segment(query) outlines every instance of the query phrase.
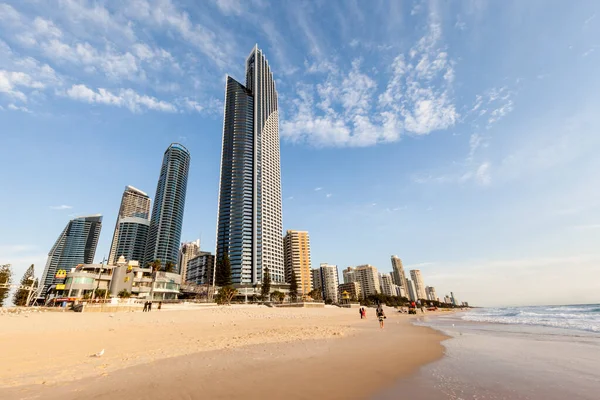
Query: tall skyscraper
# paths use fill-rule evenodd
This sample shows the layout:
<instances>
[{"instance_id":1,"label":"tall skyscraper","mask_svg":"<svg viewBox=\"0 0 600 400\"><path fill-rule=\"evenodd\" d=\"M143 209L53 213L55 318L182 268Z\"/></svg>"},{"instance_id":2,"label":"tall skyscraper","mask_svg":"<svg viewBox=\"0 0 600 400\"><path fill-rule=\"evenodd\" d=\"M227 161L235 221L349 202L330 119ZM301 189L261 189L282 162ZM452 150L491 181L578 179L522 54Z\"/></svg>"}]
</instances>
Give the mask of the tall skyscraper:
<instances>
[{"instance_id":1,"label":"tall skyscraper","mask_svg":"<svg viewBox=\"0 0 600 400\"><path fill-rule=\"evenodd\" d=\"M278 97L272 73L262 51L255 45L246 61L246 81L245 86L228 76L226 83L218 218L216 256L218 260L227 252L231 263L232 282L238 285L261 284L263 269L269 268L272 283L285 283L284 256L282 234L282 215L279 132L278 127Z\"/></svg>"},{"instance_id":2,"label":"tall skyscraper","mask_svg":"<svg viewBox=\"0 0 600 400\"><path fill-rule=\"evenodd\" d=\"M407 293L409 300L413 301L417 301L418 299L417 293L415 287L415 286L412 280L407 280Z\"/></svg>"},{"instance_id":3,"label":"tall skyscraper","mask_svg":"<svg viewBox=\"0 0 600 400\"><path fill-rule=\"evenodd\" d=\"M425 291L425 287L420 270L411 270L410 273L413 282L415 287L416 294L418 297L418 299L427 299L427 295Z\"/></svg>"},{"instance_id":4,"label":"tall skyscraper","mask_svg":"<svg viewBox=\"0 0 600 400\"><path fill-rule=\"evenodd\" d=\"M322 292L322 288L323 286L322 282L321 269L319 268L313 268L315 269L311 269L311 273L312 289L314 290L318 290Z\"/></svg>"},{"instance_id":5,"label":"tall skyscraper","mask_svg":"<svg viewBox=\"0 0 600 400\"><path fill-rule=\"evenodd\" d=\"M160 259L164 270L166 263L171 262L176 265L175 272L179 273L178 259L184 211L190 160L190 153L185 147L177 143L173 143L165 150L154 201L145 255L145 263Z\"/></svg>"},{"instance_id":6,"label":"tall skyscraper","mask_svg":"<svg viewBox=\"0 0 600 400\"><path fill-rule=\"evenodd\" d=\"M361 291L364 298L370 295L381 293L381 288L377 268L371 265L367 264L365 265L357 266L354 270L356 275L356 279L361 285Z\"/></svg>"},{"instance_id":7,"label":"tall skyscraper","mask_svg":"<svg viewBox=\"0 0 600 400\"><path fill-rule=\"evenodd\" d=\"M391 278L390 274L385 274L379 273L379 278L381 290L382 294L390 296L396 296L396 293L395 288L393 288L392 278Z\"/></svg>"},{"instance_id":8,"label":"tall skyscraper","mask_svg":"<svg viewBox=\"0 0 600 400\"><path fill-rule=\"evenodd\" d=\"M188 262L192 259L200 255L200 239L195 240L197 241L182 243L179 252L179 260L178 264L183 283L187 282L187 276Z\"/></svg>"},{"instance_id":9,"label":"tall skyscraper","mask_svg":"<svg viewBox=\"0 0 600 400\"><path fill-rule=\"evenodd\" d=\"M75 268L79 264L89 264L93 263L97 245L102 225L102 216L98 213L97 215L83 216L72 219L63 230L48 254L48 259L42 276L41 283L44 287L42 291L42 296L45 296L50 286L64 283L66 276L66 272L70 272L71 268ZM62 273L57 274L58 270Z\"/></svg>"},{"instance_id":10,"label":"tall skyscraper","mask_svg":"<svg viewBox=\"0 0 600 400\"><path fill-rule=\"evenodd\" d=\"M190 259L187 264L187 270L186 274L187 282L198 285L202 285L206 284L210 285L214 285L215 262L214 255L208 252L197 251L199 252L195 257Z\"/></svg>"},{"instance_id":11,"label":"tall skyscraper","mask_svg":"<svg viewBox=\"0 0 600 400\"><path fill-rule=\"evenodd\" d=\"M437 301L438 300L436 292L434 287L427 286L425 289L426 291L428 301L429 300L433 301Z\"/></svg>"},{"instance_id":12,"label":"tall skyscraper","mask_svg":"<svg viewBox=\"0 0 600 400\"><path fill-rule=\"evenodd\" d=\"M131 186L126 186L122 196L122 199L116 223L108 259L108 265L114 265L120 255L124 255L127 260L129 260L125 254L117 254L117 250L119 235L119 229L121 221L124 218L133 217L148 220L150 209L150 199L147 194ZM133 258L133 260L143 261L143 255L142 258ZM145 248L145 241L143 245ZM144 251L142 250L142 255Z\"/></svg>"},{"instance_id":13,"label":"tall skyscraper","mask_svg":"<svg viewBox=\"0 0 600 400\"><path fill-rule=\"evenodd\" d=\"M392 275L393 283L401 287L404 292L408 294L405 272L403 267L402 260L397 256L392 254L391 259L393 271L392 269Z\"/></svg>"},{"instance_id":14,"label":"tall skyscraper","mask_svg":"<svg viewBox=\"0 0 600 400\"><path fill-rule=\"evenodd\" d=\"M288 230L284 239L284 252L286 280L291 284L291 277L292 271L294 271L298 287L298 291L299 295L304 295L311 291L311 271L310 244L308 232L302 231Z\"/></svg>"},{"instance_id":15,"label":"tall skyscraper","mask_svg":"<svg viewBox=\"0 0 600 400\"><path fill-rule=\"evenodd\" d=\"M115 250L117 257L123 256L128 261L135 260L141 263L144 260L150 222L148 219L135 217L124 217L119 219L119 222L114 232L118 232L117 240Z\"/></svg>"},{"instance_id":16,"label":"tall skyscraper","mask_svg":"<svg viewBox=\"0 0 600 400\"><path fill-rule=\"evenodd\" d=\"M323 262L320 266L323 288L322 286L323 296L323 300L330 300L334 303L338 303L338 288L339 284L338 269L336 265L330 265Z\"/></svg>"}]
</instances>

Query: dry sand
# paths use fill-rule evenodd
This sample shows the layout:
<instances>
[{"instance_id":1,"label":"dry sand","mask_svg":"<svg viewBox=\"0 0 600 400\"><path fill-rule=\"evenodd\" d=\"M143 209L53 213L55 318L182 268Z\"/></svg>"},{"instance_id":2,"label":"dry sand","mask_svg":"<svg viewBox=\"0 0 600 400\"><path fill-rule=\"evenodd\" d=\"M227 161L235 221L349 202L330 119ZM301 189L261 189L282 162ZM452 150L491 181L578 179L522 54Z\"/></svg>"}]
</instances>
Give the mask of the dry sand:
<instances>
[{"instance_id":1,"label":"dry sand","mask_svg":"<svg viewBox=\"0 0 600 400\"><path fill-rule=\"evenodd\" d=\"M368 319L360 320L357 309L326 308L322 309L269 308L257 306L233 306L207 309L183 310L154 310L150 313L135 312L107 314L101 313L38 313L14 316L0 315L0 399L154 398L185 399L198 398L229 399L242 392L245 399L366 398L426 363L436 360L443 355L442 335L431 329L410 324L411 318L388 309L385 329L380 330L372 309L368 310ZM106 350L102 357L90 357L102 349Z\"/></svg>"}]
</instances>

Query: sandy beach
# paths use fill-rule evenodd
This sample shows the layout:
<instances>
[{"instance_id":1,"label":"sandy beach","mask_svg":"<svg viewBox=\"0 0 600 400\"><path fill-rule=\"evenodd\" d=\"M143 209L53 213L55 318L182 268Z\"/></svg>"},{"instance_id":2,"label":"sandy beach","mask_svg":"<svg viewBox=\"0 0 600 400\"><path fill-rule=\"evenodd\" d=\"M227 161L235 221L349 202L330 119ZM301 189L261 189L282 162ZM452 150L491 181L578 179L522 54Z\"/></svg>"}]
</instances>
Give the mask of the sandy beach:
<instances>
[{"instance_id":1,"label":"sandy beach","mask_svg":"<svg viewBox=\"0 0 600 400\"><path fill-rule=\"evenodd\" d=\"M119 313L36 313L0 316L0 353L3 359L0 374L0 399L151 398L231 398L242 391L245 398L282 398L301 399L319 396L327 398L368 398L424 365L440 358L444 352L441 342L445 337L433 329L411 325L412 317L387 309L386 329L380 330L371 308L367 320L361 320L356 309L329 307L319 309L271 308L260 306L233 306L227 307L181 310L154 310L150 313L135 312ZM103 349L105 353L100 357L91 356Z\"/></svg>"}]
</instances>

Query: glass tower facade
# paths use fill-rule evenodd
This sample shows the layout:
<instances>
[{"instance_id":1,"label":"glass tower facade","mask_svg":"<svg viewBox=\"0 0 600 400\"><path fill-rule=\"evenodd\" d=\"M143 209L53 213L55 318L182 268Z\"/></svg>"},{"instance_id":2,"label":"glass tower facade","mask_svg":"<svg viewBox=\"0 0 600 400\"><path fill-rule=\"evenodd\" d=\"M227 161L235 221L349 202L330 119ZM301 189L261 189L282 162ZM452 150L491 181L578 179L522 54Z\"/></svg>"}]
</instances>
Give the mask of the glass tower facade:
<instances>
[{"instance_id":1,"label":"glass tower facade","mask_svg":"<svg viewBox=\"0 0 600 400\"><path fill-rule=\"evenodd\" d=\"M163 269L168 261L176 265L175 272L179 273L178 258L184 211L190 160L190 153L185 147L177 143L173 143L165 151L152 211L144 260L144 264L156 260L161 260Z\"/></svg>"},{"instance_id":2,"label":"glass tower facade","mask_svg":"<svg viewBox=\"0 0 600 400\"><path fill-rule=\"evenodd\" d=\"M285 283L285 276L282 231L280 153L278 122L278 103L275 82L268 63L260 49L256 45L246 60L246 81L245 86L228 76L226 85L217 234L217 260L227 252L231 263L233 284L256 284L261 282L263 269L269 268L272 281L276 283Z\"/></svg>"},{"instance_id":3,"label":"glass tower facade","mask_svg":"<svg viewBox=\"0 0 600 400\"><path fill-rule=\"evenodd\" d=\"M119 230L122 218L134 217L148 220L150 211L150 199L147 194L131 186L126 186L123 194L111 245L108 261L108 265L115 265L116 262L119 256L123 254L117 252L118 241L120 233ZM143 254L141 258L134 258L134 260L143 261ZM146 239L147 237L147 230L146 232ZM143 245L145 248L145 241Z\"/></svg>"},{"instance_id":4,"label":"glass tower facade","mask_svg":"<svg viewBox=\"0 0 600 400\"><path fill-rule=\"evenodd\" d=\"M139 261L143 261L148 237L148 232L150 223L148 219L133 217L124 217L119 220L118 229L118 234L116 248L115 252L117 259L122 256L128 261L134 260Z\"/></svg>"},{"instance_id":5,"label":"glass tower facade","mask_svg":"<svg viewBox=\"0 0 600 400\"><path fill-rule=\"evenodd\" d=\"M52 285L60 284L64 283L64 277L57 277L57 271L63 270L68 272L79 264L89 264L93 263L97 245L102 225L102 215L97 215L85 216L76 218L70 221L61 233L48 255L48 259L42 276L41 283L44 287L42 291L43 298Z\"/></svg>"}]
</instances>

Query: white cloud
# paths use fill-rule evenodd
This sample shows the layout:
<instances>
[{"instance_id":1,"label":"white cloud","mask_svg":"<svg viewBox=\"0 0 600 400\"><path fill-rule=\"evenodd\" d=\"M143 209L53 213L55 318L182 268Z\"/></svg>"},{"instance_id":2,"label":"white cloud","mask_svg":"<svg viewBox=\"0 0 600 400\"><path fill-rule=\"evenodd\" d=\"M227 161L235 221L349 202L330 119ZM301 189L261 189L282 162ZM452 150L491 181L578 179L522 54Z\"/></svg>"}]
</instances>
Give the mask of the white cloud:
<instances>
[{"instance_id":1,"label":"white cloud","mask_svg":"<svg viewBox=\"0 0 600 400\"><path fill-rule=\"evenodd\" d=\"M214 0L217 6L223 14L228 15L239 15L245 10L240 0Z\"/></svg>"},{"instance_id":2,"label":"white cloud","mask_svg":"<svg viewBox=\"0 0 600 400\"><path fill-rule=\"evenodd\" d=\"M29 113L31 113L31 110L24 106L17 106L11 103L7 107L9 110L18 111Z\"/></svg>"},{"instance_id":3,"label":"white cloud","mask_svg":"<svg viewBox=\"0 0 600 400\"><path fill-rule=\"evenodd\" d=\"M144 110L151 110L167 112L176 112L177 108L173 104L148 96L139 94L131 89L118 89L115 93L101 87L96 92L83 84L73 85L73 86L64 93L64 95L75 100L91 103L95 103L127 108L133 112L140 112Z\"/></svg>"},{"instance_id":4,"label":"white cloud","mask_svg":"<svg viewBox=\"0 0 600 400\"><path fill-rule=\"evenodd\" d=\"M62 204L64 205L54 206L50 206L50 209L57 210L64 210L71 209L74 207L72 206Z\"/></svg>"},{"instance_id":5,"label":"white cloud","mask_svg":"<svg viewBox=\"0 0 600 400\"><path fill-rule=\"evenodd\" d=\"M591 48L589 49L581 55L583 56L581 57L586 57L592 54L595 50L594 48Z\"/></svg>"},{"instance_id":6,"label":"white cloud","mask_svg":"<svg viewBox=\"0 0 600 400\"><path fill-rule=\"evenodd\" d=\"M317 187L313 190L317 191L321 191L322 189L322 187Z\"/></svg>"},{"instance_id":7,"label":"white cloud","mask_svg":"<svg viewBox=\"0 0 600 400\"><path fill-rule=\"evenodd\" d=\"M313 64L305 63L307 73L324 72L328 74L324 82L316 85L299 82L296 87L296 98L291 101L291 114L282 120L282 136L293 142L307 142L319 146L367 146L399 140L402 133L422 135L438 130L443 130L455 124L459 116L452 101L451 86L453 79L453 65L443 47L439 45L441 34L441 26L431 23L427 34L411 48L408 55L400 54L393 61L390 67L390 76L384 91L379 91L376 79L363 71L361 58L353 60L347 72L327 61L319 61Z\"/></svg>"},{"instance_id":8,"label":"white cloud","mask_svg":"<svg viewBox=\"0 0 600 400\"><path fill-rule=\"evenodd\" d=\"M333 194L329 193L327 193L326 196L326 198L329 198L333 196Z\"/></svg>"},{"instance_id":9,"label":"white cloud","mask_svg":"<svg viewBox=\"0 0 600 400\"><path fill-rule=\"evenodd\" d=\"M0 93L4 93L14 98L24 102L27 101L27 96L21 91L16 88L42 89L45 87L45 84L35 79L27 73L14 71L0 70Z\"/></svg>"},{"instance_id":10,"label":"white cloud","mask_svg":"<svg viewBox=\"0 0 600 400\"><path fill-rule=\"evenodd\" d=\"M490 163L488 162L483 162L477 169L476 174L476 178L480 184L485 185L489 185L491 182L490 167Z\"/></svg>"}]
</instances>

